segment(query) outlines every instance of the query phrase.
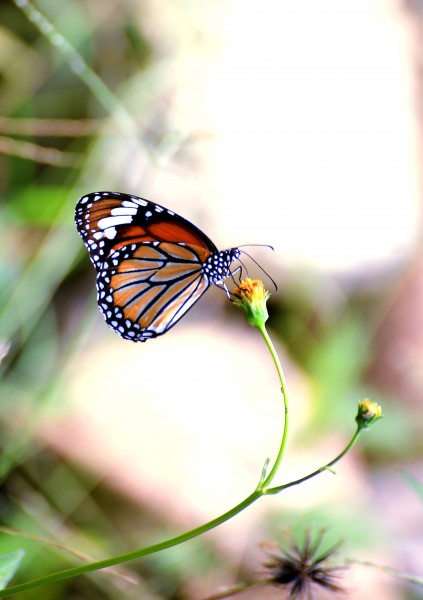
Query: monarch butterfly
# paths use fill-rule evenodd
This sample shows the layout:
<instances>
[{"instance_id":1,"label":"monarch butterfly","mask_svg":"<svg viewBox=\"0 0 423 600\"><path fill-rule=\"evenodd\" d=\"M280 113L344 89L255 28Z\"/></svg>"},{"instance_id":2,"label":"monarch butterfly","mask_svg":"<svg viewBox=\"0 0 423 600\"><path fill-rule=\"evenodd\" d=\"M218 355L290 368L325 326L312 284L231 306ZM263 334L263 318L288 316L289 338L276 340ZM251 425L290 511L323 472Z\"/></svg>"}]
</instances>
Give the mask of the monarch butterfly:
<instances>
[{"instance_id":1,"label":"monarch butterfly","mask_svg":"<svg viewBox=\"0 0 423 600\"><path fill-rule=\"evenodd\" d=\"M97 303L108 325L125 339L144 342L165 333L178 322L212 284L222 287L230 298L224 279L233 275L231 264L240 257L240 251L237 247L219 251L214 244L199 228L167 208L136 196L123 193L102 191L87 194L78 201L75 211L76 227L86 246L97 274Z\"/></svg>"}]
</instances>

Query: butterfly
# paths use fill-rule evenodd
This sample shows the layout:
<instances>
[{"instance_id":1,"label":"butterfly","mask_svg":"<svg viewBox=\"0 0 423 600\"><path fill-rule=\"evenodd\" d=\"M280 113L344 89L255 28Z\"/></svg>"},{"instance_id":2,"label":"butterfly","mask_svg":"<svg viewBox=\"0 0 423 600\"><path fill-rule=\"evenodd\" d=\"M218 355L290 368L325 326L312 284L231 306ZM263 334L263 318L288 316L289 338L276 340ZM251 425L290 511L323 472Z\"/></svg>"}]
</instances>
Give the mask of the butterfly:
<instances>
[{"instance_id":1,"label":"butterfly","mask_svg":"<svg viewBox=\"0 0 423 600\"><path fill-rule=\"evenodd\" d=\"M108 325L125 339L140 343L165 333L178 322L189 309L193 306L212 284L222 287L230 298L224 279L234 276L230 265L240 257L240 249L235 247L220 252L213 242L196 226L167 208L137 196L116 192L101 191L87 194L78 201L75 211L75 220L77 229L84 242L97 274L97 303Z\"/></svg>"}]
</instances>

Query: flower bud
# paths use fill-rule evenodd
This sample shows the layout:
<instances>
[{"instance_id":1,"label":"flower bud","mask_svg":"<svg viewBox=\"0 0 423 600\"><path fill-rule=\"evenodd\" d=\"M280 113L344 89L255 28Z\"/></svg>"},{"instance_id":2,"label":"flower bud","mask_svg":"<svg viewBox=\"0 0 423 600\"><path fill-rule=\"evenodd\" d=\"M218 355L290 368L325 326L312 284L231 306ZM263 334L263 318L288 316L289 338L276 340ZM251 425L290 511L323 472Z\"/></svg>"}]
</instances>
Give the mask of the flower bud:
<instances>
[{"instance_id":1,"label":"flower bud","mask_svg":"<svg viewBox=\"0 0 423 600\"><path fill-rule=\"evenodd\" d=\"M382 418L382 409L380 405L367 399L365 399L359 403L358 410L356 417L356 421L359 429L368 428L373 425L374 422Z\"/></svg>"},{"instance_id":2,"label":"flower bud","mask_svg":"<svg viewBox=\"0 0 423 600\"><path fill-rule=\"evenodd\" d=\"M235 299L233 300L234 304L240 308L244 313L248 324L254 327L260 328L263 327L268 318L266 303L270 295L268 291L265 290L263 283L259 280L253 280L248 277L245 280L241 281L239 286L234 293Z\"/></svg>"}]
</instances>

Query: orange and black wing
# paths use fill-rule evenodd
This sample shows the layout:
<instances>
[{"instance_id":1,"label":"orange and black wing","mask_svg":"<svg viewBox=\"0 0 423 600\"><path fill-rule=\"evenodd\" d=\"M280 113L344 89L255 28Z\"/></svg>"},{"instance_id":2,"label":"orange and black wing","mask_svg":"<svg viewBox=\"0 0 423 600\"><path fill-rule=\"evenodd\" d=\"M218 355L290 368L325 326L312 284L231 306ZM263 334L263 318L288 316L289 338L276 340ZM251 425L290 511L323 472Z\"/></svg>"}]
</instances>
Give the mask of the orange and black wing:
<instances>
[{"instance_id":1,"label":"orange and black wing","mask_svg":"<svg viewBox=\"0 0 423 600\"><path fill-rule=\"evenodd\" d=\"M167 208L136 196L117 192L95 192L82 197L77 204L75 212L75 218L77 229L87 247L91 260L98 272L103 262L109 257L111 253L129 245L156 242L163 242L182 243L207 250L210 255L218 251L216 246L201 230L187 220Z\"/></svg>"},{"instance_id":2,"label":"orange and black wing","mask_svg":"<svg viewBox=\"0 0 423 600\"><path fill-rule=\"evenodd\" d=\"M163 334L175 324L193 305L212 283L222 286L229 293L223 282L230 274L230 264L240 256L237 248L219 252L213 243L203 232L190 222L164 207L136 196L115 192L95 192L82 197L77 204L75 212L76 227L86 246L97 273L98 304L109 326L126 339L141 341Z\"/></svg>"},{"instance_id":3,"label":"orange and black wing","mask_svg":"<svg viewBox=\"0 0 423 600\"><path fill-rule=\"evenodd\" d=\"M143 341L163 334L175 324L193 305L209 287L209 280L202 270L202 264L209 254L207 250L197 246L189 247L184 244L165 242L146 242L122 247L111 254L104 262L97 276L98 304L108 325L124 338L133 341Z\"/></svg>"}]
</instances>

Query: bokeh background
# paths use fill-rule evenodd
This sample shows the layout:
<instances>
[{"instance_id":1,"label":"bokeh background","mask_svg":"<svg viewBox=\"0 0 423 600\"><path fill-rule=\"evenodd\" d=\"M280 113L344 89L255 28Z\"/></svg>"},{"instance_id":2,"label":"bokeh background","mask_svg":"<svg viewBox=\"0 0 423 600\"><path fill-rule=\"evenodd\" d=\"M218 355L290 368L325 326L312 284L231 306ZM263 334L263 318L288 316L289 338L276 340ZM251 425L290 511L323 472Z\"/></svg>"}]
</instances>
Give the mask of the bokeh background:
<instances>
[{"instance_id":1,"label":"bokeh background","mask_svg":"<svg viewBox=\"0 0 423 600\"><path fill-rule=\"evenodd\" d=\"M282 428L282 410L277 378L261 340L219 290L213 288L168 335L141 345L124 341L107 328L95 304L94 273L73 222L74 205L82 194L100 189L130 192L164 204L199 225L221 248L250 243L272 244L276 250L250 249L279 287L271 293L269 328L281 353L291 395L291 432L279 484L302 476L331 460L352 436L357 402L366 396L382 404L385 417L335 469L283 494L262 500L232 521L201 538L110 573L100 572L20 595L26 599L202 599L232 585L259 580L265 559L262 542L276 541L287 529L326 528L328 542L343 541L343 556L423 576L423 429L423 259L421 243L422 153L422 57L423 5L416 0L277 1L237 0L37 0L37 5L8 0L0 3L0 235L1 441L0 552L27 550L15 583L90 560L127 552L195 527L234 506L254 489L266 457L275 457ZM353 599L410 600L423 597L422 590L375 568L353 565L345 575L344 584ZM238 596L247 599L285 597L280 589L262 588ZM264 276L252 265L250 275Z\"/></svg>"}]
</instances>

